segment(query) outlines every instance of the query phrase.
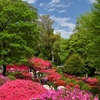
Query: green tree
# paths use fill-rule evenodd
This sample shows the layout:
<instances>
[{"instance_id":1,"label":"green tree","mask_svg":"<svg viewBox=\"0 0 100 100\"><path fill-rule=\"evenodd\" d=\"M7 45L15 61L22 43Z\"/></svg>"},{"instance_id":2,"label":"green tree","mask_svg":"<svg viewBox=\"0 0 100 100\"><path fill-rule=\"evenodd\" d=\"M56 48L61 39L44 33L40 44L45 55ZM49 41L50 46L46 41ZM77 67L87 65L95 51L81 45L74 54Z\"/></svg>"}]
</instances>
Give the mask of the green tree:
<instances>
[{"instance_id":1,"label":"green tree","mask_svg":"<svg viewBox=\"0 0 100 100\"><path fill-rule=\"evenodd\" d=\"M37 42L39 33L39 29L37 25L38 14L37 13L37 9L26 3L20 0L1 0L0 3L0 36L0 65L3 65L4 70L3 71L3 75L5 75L6 71L6 65L9 64L21 63L22 61L26 61L26 59L34 55L35 53L35 43Z\"/></svg>"},{"instance_id":2,"label":"green tree","mask_svg":"<svg viewBox=\"0 0 100 100\"><path fill-rule=\"evenodd\" d=\"M77 54L74 54L70 55L70 56L66 61L64 67L64 72L65 72L76 75L80 75L85 73L84 61L81 56L80 56Z\"/></svg>"},{"instance_id":3,"label":"green tree","mask_svg":"<svg viewBox=\"0 0 100 100\"><path fill-rule=\"evenodd\" d=\"M49 15L43 15L39 17L41 18L39 20L40 32L40 37L41 41L39 45L40 46L39 49L40 50L39 55L40 53L42 57L49 60L52 60L53 63L55 61L54 52L53 46L55 42L59 40L60 38L60 34L58 34L60 33L54 34L54 29L52 27L54 23L54 22L50 17Z\"/></svg>"},{"instance_id":4,"label":"green tree","mask_svg":"<svg viewBox=\"0 0 100 100\"><path fill-rule=\"evenodd\" d=\"M91 11L91 12L93 15L91 19L90 25L88 26L87 26L90 30L91 33L93 37L92 43L87 46L92 49L88 49L89 58L92 58L90 59L94 62L93 63L97 70L100 70L100 0L96 0L96 1L93 5Z\"/></svg>"}]
</instances>

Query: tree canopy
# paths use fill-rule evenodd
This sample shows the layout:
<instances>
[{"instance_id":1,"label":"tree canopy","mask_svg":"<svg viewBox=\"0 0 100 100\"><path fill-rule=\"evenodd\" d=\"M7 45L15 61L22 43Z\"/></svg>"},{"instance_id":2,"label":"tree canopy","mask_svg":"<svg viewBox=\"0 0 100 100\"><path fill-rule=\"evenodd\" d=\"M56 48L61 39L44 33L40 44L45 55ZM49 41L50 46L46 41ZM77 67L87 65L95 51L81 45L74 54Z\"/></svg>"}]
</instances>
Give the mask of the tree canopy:
<instances>
[{"instance_id":1,"label":"tree canopy","mask_svg":"<svg viewBox=\"0 0 100 100\"><path fill-rule=\"evenodd\" d=\"M30 57L35 54L34 47L35 49L35 44L38 40L39 30L37 22L38 16L37 9L26 3L20 0L1 0L0 3L0 36L0 60L0 65L4 65L6 66L8 64L18 63L22 61L24 59L26 59Z\"/></svg>"}]
</instances>

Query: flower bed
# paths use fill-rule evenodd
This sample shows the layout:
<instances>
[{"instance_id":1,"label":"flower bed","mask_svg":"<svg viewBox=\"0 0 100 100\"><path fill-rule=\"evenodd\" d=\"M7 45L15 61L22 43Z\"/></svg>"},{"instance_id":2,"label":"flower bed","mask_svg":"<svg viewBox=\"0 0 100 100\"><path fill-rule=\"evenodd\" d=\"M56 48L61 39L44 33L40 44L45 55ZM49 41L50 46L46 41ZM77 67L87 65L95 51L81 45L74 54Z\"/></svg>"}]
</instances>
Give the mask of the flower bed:
<instances>
[{"instance_id":1,"label":"flower bed","mask_svg":"<svg viewBox=\"0 0 100 100\"><path fill-rule=\"evenodd\" d=\"M64 90L66 89L61 89L57 91L53 90L50 90L46 92L39 97L37 98L31 98L28 100L99 100L98 97L99 96L92 97L94 96L90 93L85 91L82 91L76 88L75 89L69 88L71 89L68 89Z\"/></svg>"},{"instance_id":2,"label":"flower bed","mask_svg":"<svg viewBox=\"0 0 100 100\"><path fill-rule=\"evenodd\" d=\"M7 82L0 87L0 100L29 100L29 98L36 97L37 97L47 91L43 86L38 83L27 80L28 81L24 80L17 80L13 81Z\"/></svg>"}]
</instances>

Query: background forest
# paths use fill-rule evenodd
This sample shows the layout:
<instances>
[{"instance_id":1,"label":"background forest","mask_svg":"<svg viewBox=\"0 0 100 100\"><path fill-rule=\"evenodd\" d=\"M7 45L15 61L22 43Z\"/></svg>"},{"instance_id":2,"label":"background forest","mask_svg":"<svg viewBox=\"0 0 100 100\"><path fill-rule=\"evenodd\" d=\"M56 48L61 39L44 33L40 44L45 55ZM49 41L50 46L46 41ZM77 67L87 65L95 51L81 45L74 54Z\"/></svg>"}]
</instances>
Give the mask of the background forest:
<instances>
[{"instance_id":1,"label":"background forest","mask_svg":"<svg viewBox=\"0 0 100 100\"><path fill-rule=\"evenodd\" d=\"M0 54L0 65L3 65L4 70L3 73L5 76L6 66L7 64L24 63L26 64L27 59L28 59L33 56L42 58L51 61L53 65L57 66L58 65L63 65L62 71L68 73L75 75L80 75L78 76L85 75L86 73L90 76L94 76L95 72L100 70L100 0L97 0L97 2L95 2L91 8L91 12L88 12L78 17L75 29L73 30L73 34L67 39L61 37L61 33L59 32L55 33L54 35L54 30L52 26L53 26L54 22L50 17L50 15L44 15L40 16L37 9L30 5L20 0L1 0L0 3Z\"/></svg>"}]
</instances>

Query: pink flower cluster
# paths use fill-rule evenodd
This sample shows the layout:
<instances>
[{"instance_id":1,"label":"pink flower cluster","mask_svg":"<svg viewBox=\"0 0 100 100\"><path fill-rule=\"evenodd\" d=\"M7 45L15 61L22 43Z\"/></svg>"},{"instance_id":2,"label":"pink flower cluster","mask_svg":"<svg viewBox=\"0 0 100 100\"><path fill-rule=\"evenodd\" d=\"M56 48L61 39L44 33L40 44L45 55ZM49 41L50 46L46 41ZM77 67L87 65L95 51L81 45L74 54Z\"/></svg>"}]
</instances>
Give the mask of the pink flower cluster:
<instances>
[{"instance_id":1,"label":"pink flower cluster","mask_svg":"<svg viewBox=\"0 0 100 100\"><path fill-rule=\"evenodd\" d=\"M41 59L41 58L34 57L30 59L29 58L29 62L34 65L32 66L37 68L37 70L46 69L50 67L51 67L51 63L49 61Z\"/></svg>"},{"instance_id":2,"label":"pink flower cluster","mask_svg":"<svg viewBox=\"0 0 100 100\"><path fill-rule=\"evenodd\" d=\"M15 81L11 81L7 82L0 87L0 100L29 100L29 98L36 97L40 97L38 96L46 92L47 90L41 85L39 83L33 82L29 80L25 81L27 80L13 80Z\"/></svg>"},{"instance_id":3,"label":"pink flower cluster","mask_svg":"<svg viewBox=\"0 0 100 100\"><path fill-rule=\"evenodd\" d=\"M78 90L80 89L74 88L76 89L68 89L64 90L66 89L61 89L57 91L53 90L49 90L43 94L38 98L32 98L28 100L99 100L98 97L99 96L92 97L94 96L90 93L85 91Z\"/></svg>"},{"instance_id":4,"label":"pink flower cluster","mask_svg":"<svg viewBox=\"0 0 100 100\"><path fill-rule=\"evenodd\" d=\"M95 84L99 83L99 80L96 78L90 78L90 77L85 81L91 84Z\"/></svg>"}]
</instances>

